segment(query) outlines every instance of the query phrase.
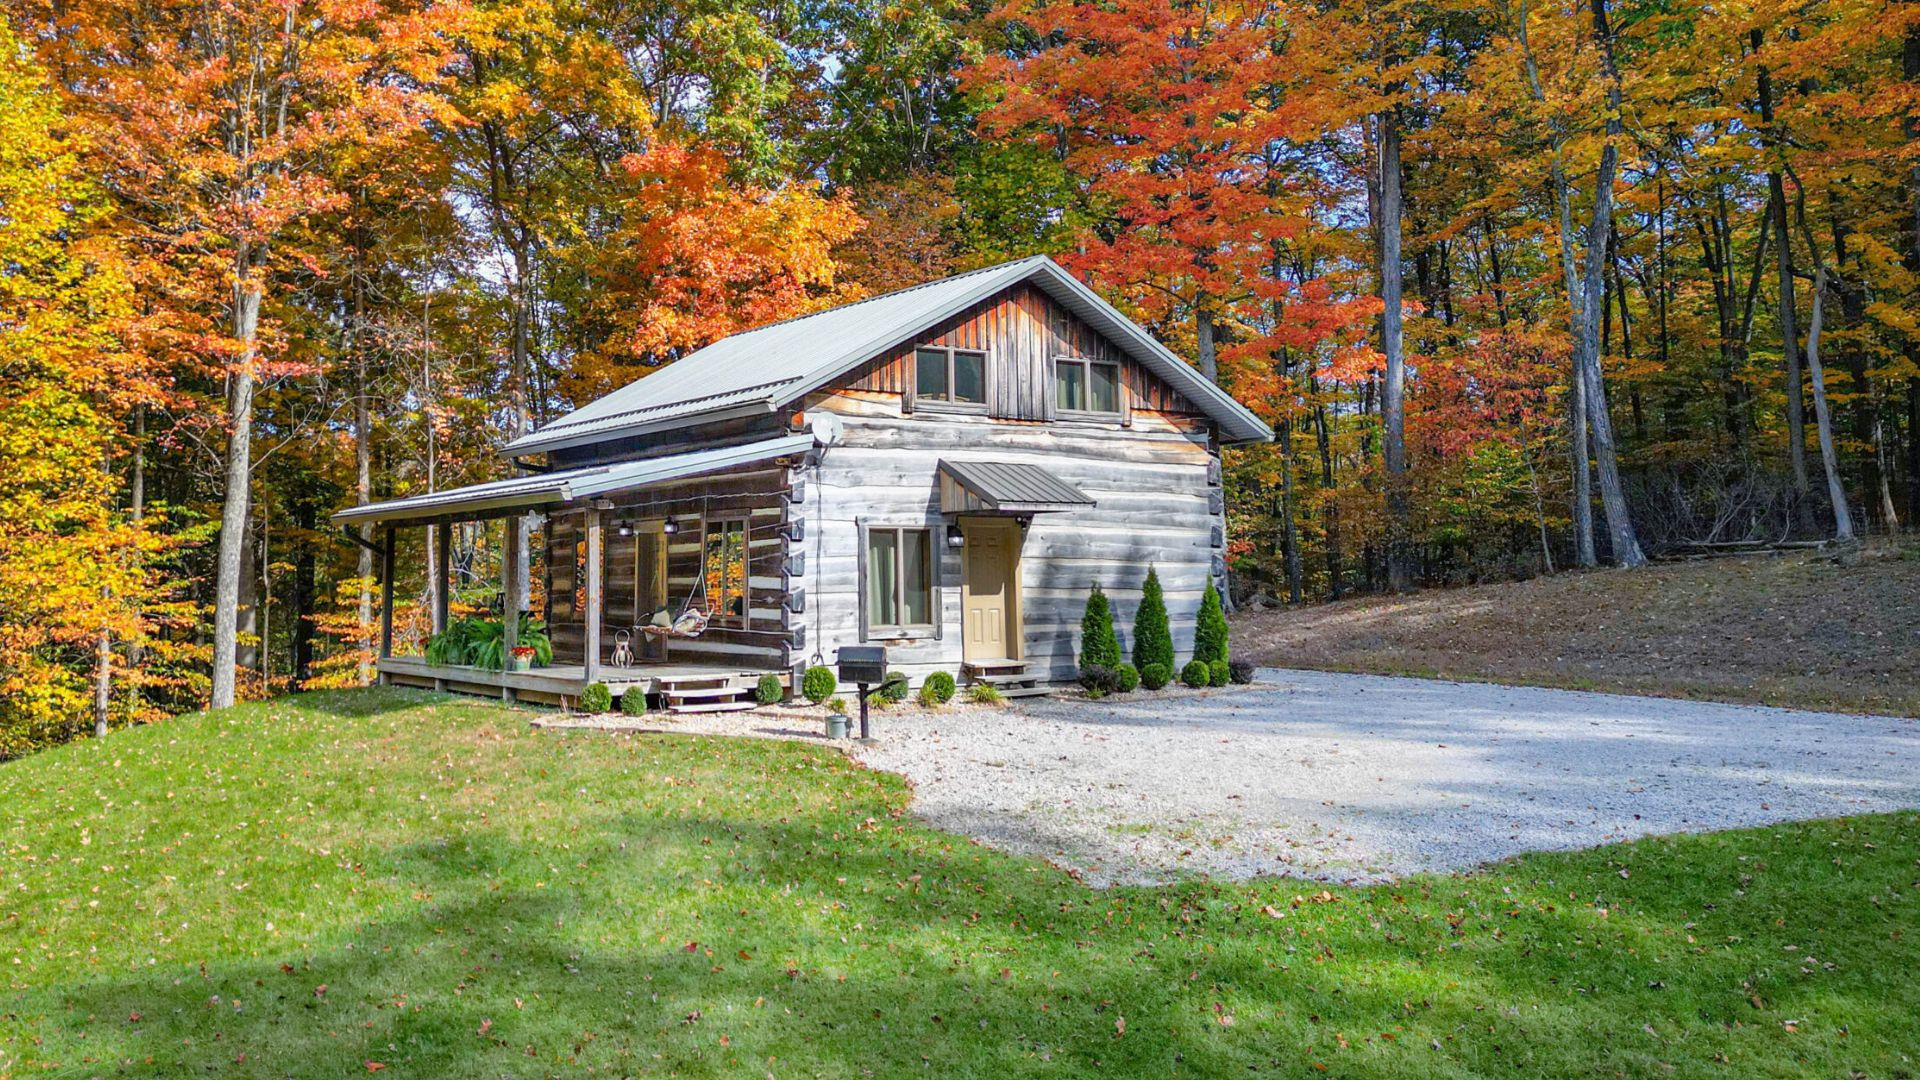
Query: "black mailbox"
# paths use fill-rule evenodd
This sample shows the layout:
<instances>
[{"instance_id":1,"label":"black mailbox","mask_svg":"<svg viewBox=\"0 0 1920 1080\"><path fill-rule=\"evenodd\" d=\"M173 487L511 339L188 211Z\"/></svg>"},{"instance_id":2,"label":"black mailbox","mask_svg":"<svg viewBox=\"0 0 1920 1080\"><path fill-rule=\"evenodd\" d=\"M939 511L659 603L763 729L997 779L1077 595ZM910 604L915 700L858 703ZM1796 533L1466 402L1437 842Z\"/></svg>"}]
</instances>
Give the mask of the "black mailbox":
<instances>
[{"instance_id":1,"label":"black mailbox","mask_svg":"<svg viewBox=\"0 0 1920 1080\"><path fill-rule=\"evenodd\" d=\"M837 651L838 678L842 683L877 685L885 681L888 652L884 646L844 646Z\"/></svg>"}]
</instances>

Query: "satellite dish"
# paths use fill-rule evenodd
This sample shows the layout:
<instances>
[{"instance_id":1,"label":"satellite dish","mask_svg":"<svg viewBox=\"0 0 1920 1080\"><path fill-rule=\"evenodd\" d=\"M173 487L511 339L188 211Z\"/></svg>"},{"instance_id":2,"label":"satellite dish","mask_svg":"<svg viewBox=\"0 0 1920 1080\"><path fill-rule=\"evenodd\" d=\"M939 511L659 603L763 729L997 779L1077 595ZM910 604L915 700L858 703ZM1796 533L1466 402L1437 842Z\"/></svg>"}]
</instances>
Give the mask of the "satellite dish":
<instances>
[{"instance_id":1,"label":"satellite dish","mask_svg":"<svg viewBox=\"0 0 1920 1080\"><path fill-rule=\"evenodd\" d=\"M809 414L808 421L816 445L825 447L835 445L840 441L843 431L843 422L837 414L823 411Z\"/></svg>"}]
</instances>

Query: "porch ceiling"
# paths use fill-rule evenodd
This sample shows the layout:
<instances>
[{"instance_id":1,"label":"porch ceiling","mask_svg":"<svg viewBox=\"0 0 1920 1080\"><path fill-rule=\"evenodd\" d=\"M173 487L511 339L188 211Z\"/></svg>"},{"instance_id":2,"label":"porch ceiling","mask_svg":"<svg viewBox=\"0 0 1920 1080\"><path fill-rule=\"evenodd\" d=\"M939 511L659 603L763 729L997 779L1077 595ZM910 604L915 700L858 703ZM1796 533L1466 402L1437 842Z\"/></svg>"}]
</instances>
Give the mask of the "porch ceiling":
<instances>
[{"instance_id":1,"label":"porch ceiling","mask_svg":"<svg viewBox=\"0 0 1920 1080\"><path fill-rule=\"evenodd\" d=\"M682 479L809 450L815 441L811 433L804 433L745 444L642 460L601 465L488 482L344 509L330 517L335 524L425 522L443 519L486 518Z\"/></svg>"}]
</instances>

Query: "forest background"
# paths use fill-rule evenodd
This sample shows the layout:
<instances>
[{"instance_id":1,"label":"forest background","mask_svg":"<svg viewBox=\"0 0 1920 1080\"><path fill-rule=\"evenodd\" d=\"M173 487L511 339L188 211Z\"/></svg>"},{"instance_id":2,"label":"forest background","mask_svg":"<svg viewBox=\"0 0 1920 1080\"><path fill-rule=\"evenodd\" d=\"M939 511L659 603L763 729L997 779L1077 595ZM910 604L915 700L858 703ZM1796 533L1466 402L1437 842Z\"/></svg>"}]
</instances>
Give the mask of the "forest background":
<instances>
[{"instance_id":1,"label":"forest background","mask_svg":"<svg viewBox=\"0 0 1920 1080\"><path fill-rule=\"evenodd\" d=\"M1229 0L241 0L0 0L0 756L240 697L368 680L374 595L372 555L326 522L337 507L505 476L504 441L732 331L1015 257L1051 254L1273 424L1277 441L1228 455L1233 591L1299 603L1369 591L1514 578L1754 543L1849 542L1920 517L1920 4L1844 0L1250 3ZM450 550L402 552L401 639L419 642L433 563L449 559L461 604L498 582L499 524L455 530Z\"/></svg>"}]
</instances>

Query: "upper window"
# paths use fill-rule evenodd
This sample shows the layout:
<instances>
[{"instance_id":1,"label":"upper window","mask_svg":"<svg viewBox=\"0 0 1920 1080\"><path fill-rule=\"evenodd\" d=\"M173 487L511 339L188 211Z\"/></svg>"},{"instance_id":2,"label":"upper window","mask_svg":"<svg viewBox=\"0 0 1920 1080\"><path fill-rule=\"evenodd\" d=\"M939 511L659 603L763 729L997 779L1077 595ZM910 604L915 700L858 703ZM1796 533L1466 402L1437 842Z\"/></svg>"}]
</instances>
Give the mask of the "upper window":
<instances>
[{"instance_id":1,"label":"upper window","mask_svg":"<svg viewBox=\"0 0 1920 1080\"><path fill-rule=\"evenodd\" d=\"M940 402L984 405L986 401L985 378L985 352L944 347L919 347L915 353L915 402Z\"/></svg>"},{"instance_id":2,"label":"upper window","mask_svg":"<svg viewBox=\"0 0 1920 1080\"><path fill-rule=\"evenodd\" d=\"M873 635L931 629L934 621L933 585L934 565L931 531L925 528L870 527L867 531L865 584L868 634Z\"/></svg>"},{"instance_id":3,"label":"upper window","mask_svg":"<svg viewBox=\"0 0 1920 1080\"><path fill-rule=\"evenodd\" d=\"M717 622L744 626L747 620L748 546L745 520L708 520L704 534L704 577L705 597L710 618Z\"/></svg>"},{"instance_id":4,"label":"upper window","mask_svg":"<svg viewBox=\"0 0 1920 1080\"><path fill-rule=\"evenodd\" d=\"M1059 358L1055 360L1056 406L1061 411L1117 415L1120 411L1120 369L1117 363L1071 358Z\"/></svg>"}]
</instances>

